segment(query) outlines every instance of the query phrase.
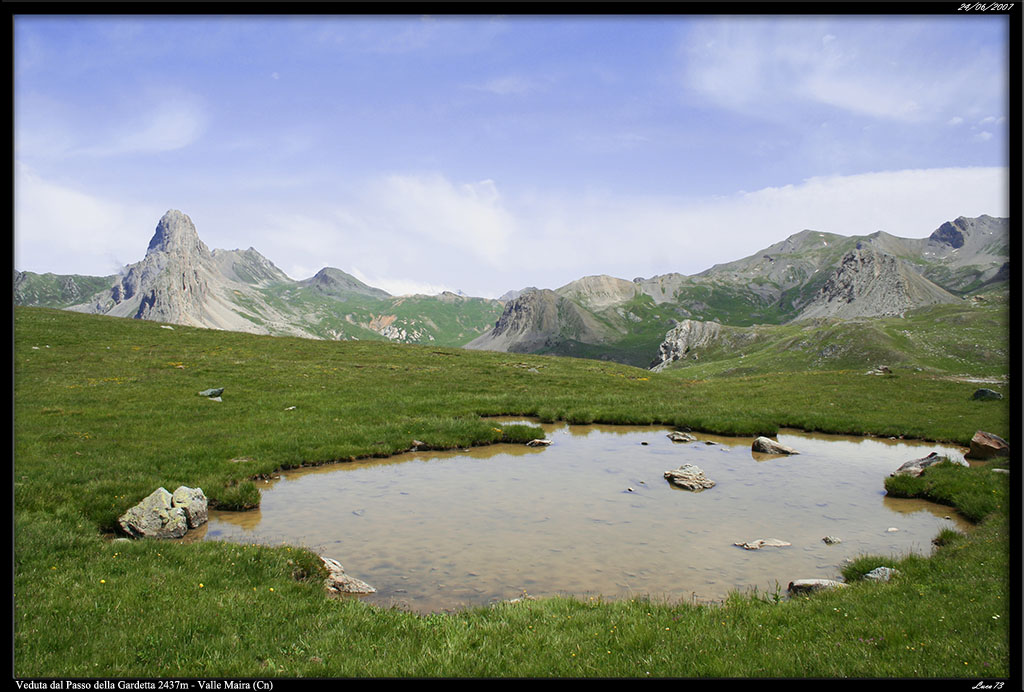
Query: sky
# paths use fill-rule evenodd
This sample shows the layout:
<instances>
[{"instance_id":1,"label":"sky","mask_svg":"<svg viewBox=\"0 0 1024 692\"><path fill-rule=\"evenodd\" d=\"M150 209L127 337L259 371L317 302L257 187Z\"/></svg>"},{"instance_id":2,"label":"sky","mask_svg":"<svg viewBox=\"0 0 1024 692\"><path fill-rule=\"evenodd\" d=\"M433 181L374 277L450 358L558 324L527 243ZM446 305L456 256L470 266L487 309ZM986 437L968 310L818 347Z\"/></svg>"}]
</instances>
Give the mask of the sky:
<instances>
[{"instance_id":1,"label":"sky","mask_svg":"<svg viewBox=\"0 0 1024 692\"><path fill-rule=\"evenodd\" d=\"M491 298L523 287L556 288L585 275L607 274L628 280L673 272L689 275L754 253L804 229L858 236L879 230L920 239L956 216L1009 216L1009 17L955 12L910 16L187 16L14 16L14 255L16 270L103 276L142 259L159 218L170 208L188 213L208 248L256 249L293 279L303 279L330 265L396 295L450 290Z\"/></svg>"}]
</instances>

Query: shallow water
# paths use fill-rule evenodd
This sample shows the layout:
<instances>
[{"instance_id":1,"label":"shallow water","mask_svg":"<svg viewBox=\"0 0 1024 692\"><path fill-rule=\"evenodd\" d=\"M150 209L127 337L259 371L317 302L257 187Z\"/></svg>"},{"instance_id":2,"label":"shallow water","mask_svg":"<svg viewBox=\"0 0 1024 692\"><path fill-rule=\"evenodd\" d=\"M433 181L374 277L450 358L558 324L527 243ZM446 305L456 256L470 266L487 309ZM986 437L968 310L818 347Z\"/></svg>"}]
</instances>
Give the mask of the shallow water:
<instances>
[{"instance_id":1,"label":"shallow water","mask_svg":"<svg viewBox=\"0 0 1024 692\"><path fill-rule=\"evenodd\" d=\"M753 439L698 435L698 443L672 443L663 427L542 425L554 443L545 449L502 444L465 451L408 453L383 460L349 462L281 473L281 478L264 483L261 509L247 513L214 512L200 539L302 545L340 561L348 573L379 589L365 600L423 611L454 609L528 595L620 598L648 595L655 599L718 601L734 590L772 593L798 578L838 578L843 561L864 555L930 554L931 540L944 527L968 529L951 508L920 501L885 497L884 478L906 461L934 452L963 459L961 448L924 443L782 431L776 439L800 452L797 456L766 456L750 452ZM662 473L686 463L699 465L717 486L698 494L670 487ZM781 538L792 546L748 551L733 544L762 538ZM838 536L842 543L826 546L822 537Z\"/></svg>"}]
</instances>

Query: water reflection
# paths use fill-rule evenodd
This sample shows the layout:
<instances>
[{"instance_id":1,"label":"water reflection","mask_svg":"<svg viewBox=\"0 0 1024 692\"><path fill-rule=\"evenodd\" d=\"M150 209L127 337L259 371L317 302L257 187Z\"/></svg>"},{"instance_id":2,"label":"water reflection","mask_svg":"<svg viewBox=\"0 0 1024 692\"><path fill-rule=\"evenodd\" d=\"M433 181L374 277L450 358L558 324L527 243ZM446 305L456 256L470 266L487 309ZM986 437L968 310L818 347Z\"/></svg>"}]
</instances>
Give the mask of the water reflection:
<instances>
[{"instance_id":1,"label":"water reflection","mask_svg":"<svg viewBox=\"0 0 1024 692\"><path fill-rule=\"evenodd\" d=\"M542 425L554 444L546 448L500 445L448 452L421 452L286 472L263 486L261 509L242 513L213 512L202 539L301 544L342 562L348 572L379 589L372 601L424 610L454 609L522 595L587 594L613 598L647 594L656 598L716 600L735 589L771 590L796 578L836 577L843 561L864 554L898 555L931 551L930 541L943 527L968 528L951 509L921 501L885 497L883 479L904 462L933 451L963 458L960 448L893 440L781 432L778 441L801 452L791 457L756 455L749 450L753 439L698 435L698 442L677 443L667 439L667 429L648 427ZM675 489L666 482L662 473L688 462L701 467L716 486L699 494ZM746 551L734 543L776 537L792 546ZM841 537L839 545L823 544L826 534Z\"/></svg>"}]
</instances>

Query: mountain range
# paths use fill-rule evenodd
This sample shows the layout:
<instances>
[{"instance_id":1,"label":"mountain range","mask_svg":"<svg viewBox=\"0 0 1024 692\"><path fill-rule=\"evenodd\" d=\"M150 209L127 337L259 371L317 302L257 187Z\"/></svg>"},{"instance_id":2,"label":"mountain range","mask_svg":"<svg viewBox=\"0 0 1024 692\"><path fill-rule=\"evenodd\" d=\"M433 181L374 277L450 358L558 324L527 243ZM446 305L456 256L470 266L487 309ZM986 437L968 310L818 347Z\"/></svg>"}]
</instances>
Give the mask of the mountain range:
<instances>
[{"instance_id":1,"label":"mountain range","mask_svg":"<svg viewBox=\"0 0 1024 692\"><path fill-rule=\"evenodd\" d=\"M326 267L309 279L294 281L256 250L209 250L188 215L172 209L160 219L143 259L108 277L15 272L14 303L235 331L326 339L371 339L499 351L552 354L604 359L659 369L678 359L695 337L712 340L719 324L734 327L895 316L929 305L954 304L980 292L1008 290L1009 219L984 216L947 221L924 239L905 239L882 232L850 237L807 229L752 255L690 276L675 273L629 280L604 275L583 277L555 290L531 288L510 291L497 300L454 294L393 296L338 269Z\"/></svg>"}]
</instances>

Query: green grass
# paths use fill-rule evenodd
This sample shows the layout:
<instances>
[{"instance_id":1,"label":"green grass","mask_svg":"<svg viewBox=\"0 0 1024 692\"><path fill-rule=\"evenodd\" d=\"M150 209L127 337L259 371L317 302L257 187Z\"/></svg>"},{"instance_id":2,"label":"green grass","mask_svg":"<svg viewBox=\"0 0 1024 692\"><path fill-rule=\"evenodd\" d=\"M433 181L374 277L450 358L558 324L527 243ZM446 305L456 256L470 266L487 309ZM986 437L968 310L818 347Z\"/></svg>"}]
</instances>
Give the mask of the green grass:
<instances>
[{"instance_id":1,"label":"green grass","mask_svg":"<svg viewBox=\"0 0 1024 692\"><path fill-rule=\"evenodd\" d=\"M1005 299L993 294L986 302L934 306L909 312L905 317L875 318L851 321L811 320L781 325L760 325L752 327L723 327L719 338L669 367L667 371L680 371L683 377L697 378L770 372L798 372L812 370L866 370L885 364L898 374L926 373L934 375L988 377L1004 375L1009 356L1009 310Z\"/></svg>"},{"instance_id":2,"label":"green grass","mask_svg":"<svg viewBox=\"0 0 1024 692\"><path fill-rule=\"evenodd\" d=\"M525 440L541 434L533 425L495 427L481 416L505 414L584 422L663 424L727 434L773 433L780 427L966 442L980 428L1010 439L1009 400L977 403L969 398L976 385L916 373L880 378L836 371L769 373L691 380L598 361L383 343L331 342L238 334L31 308L14 309L14 669L17 676L89 677L443 676L748 677L999 677L1009 675L1008 479L985 468L957 470L955 478L928 471L923 486L902 491L970 507L979 525L963 538L948 535L934 557L885 558L903 574L890 584L858 583L840 592L789 601L774 594L735 595L722 607L660 602L553 599L426 616L324 597L316 557L299 548L108 540L118 516L157 487L199 486L221 507L246 507L259 500L252 478L287 467L393 454L419 440L436 449ZM197 395L209 387L225 387L221 403ZM989 514L982 496L996 497Z\"/></svg>"}]
</instances>

